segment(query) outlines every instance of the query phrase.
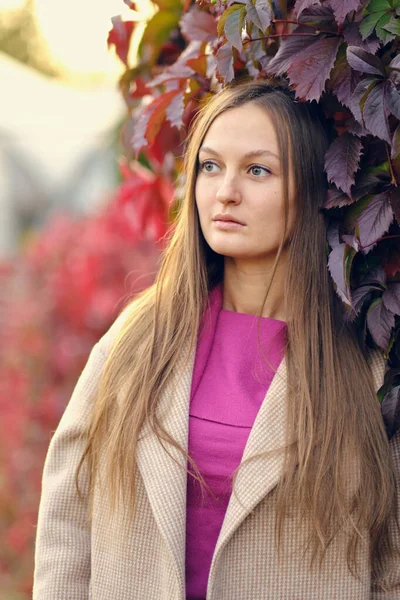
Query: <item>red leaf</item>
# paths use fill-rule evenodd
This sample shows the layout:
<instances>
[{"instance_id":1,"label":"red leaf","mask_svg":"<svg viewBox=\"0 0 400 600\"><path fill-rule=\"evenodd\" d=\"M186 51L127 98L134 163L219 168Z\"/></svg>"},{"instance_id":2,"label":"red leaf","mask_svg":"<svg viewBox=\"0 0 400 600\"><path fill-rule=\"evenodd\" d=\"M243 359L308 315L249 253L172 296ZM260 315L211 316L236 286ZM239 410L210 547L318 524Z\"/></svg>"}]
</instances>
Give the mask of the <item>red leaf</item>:
<instances>
[{"instance_id":1,"label":"red leaf","mask_svg":"<svg viewBox=\"0 0 400 600\"><path fill-rule=\"evenodd\" d=\"M147 125L145 135L147 140L152 143L166 117L166 111L170 104L177 95L181 93L180 90L174 90L161 95L154 100L149 107L151 113Z\"/></svg>"},{"instance_id":2,"label":"red leaf","mask_svg":"<svg viewBox=\"0 0 400 600\"><path fill-rule=\"evenodd\" d=\"M194 6L185 14L184 14L180 21L181 33L190 41L195 41L199 40L213 42L217 37L217 24L216 19L214 16L207 12L199 10L196 6Z\"/></svg>"},{"instance_id":3,"label":"red leaf","mask_svg":"<svg viewBox=\"0 0 400 600\"><path fill-rule=\"evenodd\" d=\"M393 211L390 205L387 192L372 196L370 200L358 218L359 236L361 244L364 248L363 252L366 254L376 245L377 240L381 238L388 230L393 220Z\"/></svg>"},{"instance_id":4,"label":"red leaf","mask_svg":"<svg viewBox=\"0 0 400 600\"><path fill-rule=\"evenodd\" d=\"M134 99L139 99L146 95L152 95L153 90L147 86L147 82L141 77L137 77L131 81L129 92L129 96Z\"/></svg>"},{"instance_id":5,"label":"red leaf","mask_svg":"<svg viewBox=\"0 0 400 600\"><path fill-rule=\"evenodd\" d=\"M119 15L111 19L113 26L109 33L107 42L109 47L114 44L117 55L127 67L127 61L131 37L136 24L134 21L123 21Z\"/></svg>"},{"instance_id":6,"label":"red leaf","mask_svg":"<svg viewBox=\"0 0 400 600\"><path fill-rule=\"evenodd\" d=\"M357 10L360 4L360 0L329 0L328 4L332 9L334 13L336 22L340 25L343 23L347 14L352 11Z\"/></svg>"},{"instance_id":7,"label":"red leaf","mask_svg":"<svg viewBox=\"0 0 400 600\"><path fill-rule=\"evenodd\" d=\"M318 40L303 50L296 56L292 60L288 70L288 75L291 83L296 86L296 97L308 100L318 100L325 88L325 83L333 67L338 49L341 43L341 39L337 37L331 37Z\"/></svg>"},{"instance_id":8,"label":"red leaf","mask_svg":"<svg viewBox=\"0 0 400 600\"><path fill-rule=\"evenodd\" d=\"M225 45L221 46L218 50L216 54L217 67L217 71L220 76L224 80L225 84L230 82L234 78L233 57L233 49L230 43L226 43Z\"/></svg>"},{"instance_id":9,"label":"red leaf","mask_svg":"<svg viewBox=\"0 0 400 600\"><path fill-rule=\"evenodd\" d=\"M359 138L348 133L344 133L343 135L335 139L326 153L325 158L325 168L329 181L335 183L335 185L349 195L351 194L350 190L355 181L355 174L359 167L359 161L362 154L362 143Z\"/></svg>"},{"instance_id":10,"label":"red leaf","mask_svg":"<svg viewBox=\"0 0 400 600\"><path fill-rule=\"evenodd\" d=\"M135 3L131 0L123 0L126 5L131 9L136 11L138 10Z\"/></svg>"}]
</instances>

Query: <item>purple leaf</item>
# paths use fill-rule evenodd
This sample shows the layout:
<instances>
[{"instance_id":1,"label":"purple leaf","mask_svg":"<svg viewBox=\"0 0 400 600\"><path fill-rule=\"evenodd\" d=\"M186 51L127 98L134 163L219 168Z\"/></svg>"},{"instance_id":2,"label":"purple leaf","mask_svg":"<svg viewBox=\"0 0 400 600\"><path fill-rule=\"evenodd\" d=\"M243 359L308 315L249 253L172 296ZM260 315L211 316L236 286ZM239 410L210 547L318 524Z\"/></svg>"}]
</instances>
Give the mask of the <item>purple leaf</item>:
<instances>
[{"instance_id":1,"label":"purple leaf","mask_svg":"<svg viewBox=\"0 0 400 600\"><path fill-rule=\"evenodd\" d=\"M392 81L388 80L386 81L385 90L386 94L385 95L386 105L391 114L392 114L398 119L400 119L400 95Z\"/></svg>"},{"instance_id":2,"label":"purple leaf","mask_svg":"<svg viewBox=\"0 0 400 600\"><path fill-rule=\"evenodd\" d=\"M325 83L333 67L338 49L342 40L338 37L327 37L318 40L308 47L304 49L296 56L292 60L288 70L288 74L291 84L295 85L297 98L309 100L318 100L325 88Z\"/></svg>"},{"instance_id":3,"label":"purple leaf","mask_svg":"<svg viewBox=\"0 0 400 600\"><path fill-rule=\"evenodd\" d=\"M320 7L321 3L320 0L296 0L294 8L295 13L298 17L302 12L302 11L310 7L315 5L319 5Z\"/></svg>"},{"instance_id":4,"label":"purple leaf","mask_svg":"<svg viewBox=\"0 0 400 600\"><path fill-rule=\"evenodd\" d=\"M398 385L389 390L385 396L382 401L381 408L382 416L384 420L386 428L390 437L398 430L400 423L400 386Z\"/></svg>"},{"instance_id":5,"label":"purple leaf","mask_svg":"<svg viewBox=\"0 0 400 600\"><path fill-rule=\"evenodd\" d=\"M323 206L327 209L338 208L352 204L355 201L336 187L328 189L327 196L326 200Z\"/></svg>"},{"instance_id":6,"label":"purple leaf","mask_svg":"<svg viewBox=\"0 0 400 600\"><path fill-rule=\"evenodd\" d=\"M180 21L181 32L189 41L196 40L212 42L217 38L217 25L215 17L209 13L198 9L197 6L192 6L189 11L183 15Z\"/></svg>"},{"instance_id":7,"label":"purple leaf","mask_svg":"<svg viewBox=\"0 0 400 600\"><path fill-rule=\"evenodd\" d=\"M337 187L344 191L347 195L351 195L350 190L355 181L355 174L359 167L359 161L362 154L362 142L359 138L348 133L344 133L343 135L335 139L328 149L325 155L325 170L327 174L329 182L333 182Z\"/></svg>"},{"instance_id":8,"label":"purple leaf","mask_svg":"<svg viewBox=\"0 0 400 600\"><path fill-rule=\"evenodd\" d=\"M333 10L335 17L336 22L340 25L343 23L347 14L352 11L357 10L360 4L360 0L329 0L328 3Z\"/></svg>"},{"instance_id":9,"label":"purple leaf","mask_svg":"<svg viewBox=\"0 0 400 600\"><path fill-rule=\"evenodd\" d=\"M350 306L351 305L350 293L348 283L349 276L353 259L356 253L354 249L345 244L340 244L335 246L329 255L328 262L328 267L333 280L335 284L336 292L343 302Z\"/></svg>"},{"instance_id":10,"label":"purple leaf","mask_svg":"<svg viewBox=\"0 0 400 600\"><path fill-rule=\"evenodd\" d=\"M356 121L354 117L352 117L346 121L345 124L348 133L350 133L359 137L364 137L370 134L369 133L358 121Z\"/></svg>"},{"instance_id":11,"label":"purple leaf","mask_svg":"<svg viewBox=\"0 0 400 600\"><path fill-rule=\"evenodd\" d=\"M375 245L377 240L383 236L389 228L393 220L393 211L388 200L388 193L382 193L372 196L365 208L358 218L359 234L361 244L364 248L363 251L366 255Z\"/></svg>"},{"instance_id":12,"label":"purple leaf","mask_svg":"<svg viewBox=\"0 0 400 600\"><path fill-rule=\"evenodd\" d=\"M224 80L225 84L230 82L234 78L233 57L233 48L229 42L219 48L216 54L217 68L218 73Z\"/></svg>"},{"instance_id":13,"label":"purple leaf","mask_svg":"<svg viewBox=\"0 0 400 600\"><path fill-rule=\"evenodd\" d=\"M351 292L352 303L352 307L355 313L358 314L368 294L376 289L372 286L364 285Z\"/></svg>"},{"instance_id":14,"label":"purple leaf","mask_svg":"<svg viewBox=\"0 0 400 600\"><path fill-rule=\"evenodd\" d=\"M363 73L381 76L385 75L384 67L379 58L357 46L349 46L347 49L347 60L352 68Z\"/></svg>"},{"instance_id":15,"label":"purple leaf","mask_svg":"<svg viewBox=\"0 0 400 600\"><path fill-rule=\"evenodd\" d=\"M384 306L393 313L400 316L400 282L392 282L388 284L388 285L382 297Z\"/></svg>"},{"instance_id":16,"label":"purple leaf","mask_svg":"<svg viewBox=\"0 0 400 600\"><path fill-rule=\"evenodd\" d=\"M134 126L133 127L132 146L136 153L138 154L142 148L148 145L148 141L145 136L149 120L152 113L155 109L155 105L152 106L138 107L139 110L135 111L133 117Z\"/></svg>"},{"instance_id":17,"label":"purple leaf","mask_svg":"<svg viewBox=\"0 0 400 600\"><path fill-rule=\"evenodd\" d=\"M381 82L370 90L365 100L364 108L362 112L365 127L374 135L386 141L390 144L391 141L389 128L385 106L385 82Z\"/></svg>"},{"instance_id":18,"label":"purple leaf","mask_svg":"<svg viewBox=\"0 0 400 600\"><path fill-rule=\"evenodd\" d=\"M264 33L267 30L271 23L271 19L273 18L273 13L272 8L268 0L255 0L254 5L251 0L247 0L246 5L246 20L251 22L259 29Z\"/></svg>"},{"instance_id":19,"label":"purple leaf","mask_svg":"<svg viewBox=\"0 0 400 600\"><path fill-rule=\"evenodd\" d=\"M166 117L169 122L174 126L180 128L183 123L182 119L184 110L184 98L186 92L182 91L175 96L168 105L166 109Z\"/></svg>"},{"instance_id":20,"label":"purple leaf","mask_svg":"<svg viewBox=\"0 0 400 600\"><path fill-rule=\"evenodd\" d=\"M396 219L398 224L400 225L400 187L398 186L393 188L390 192L390 203Z\"/></svg>"},{"instance_id":21,"label":"purple leaf","mask_svg":"<svg viewBox=\"0 0 400 600\"><path fill-rule=\"evenodd\" d=\"M333 249L340 245L339 226L339 225L338 221L331 221L328 227L327 232L327 240L329 244L329 246Z\"/></svg>"},{"instance_id":22,"label":"purple leaf","mask_svg":"<svg viewBox=\"0 0 400 600\"><path fill-rule=\"evenodd\" d=\"M365 103L365 99L372 88L376 85L377 79L375 78L368 77L360 81L351 97L350 103L350 107L352 111L354 116L359 122L363 124L363 120L361 111Z\"/></svg>"},{"instance_id":23,"label":"purple leaf","mask_svg":"<svg viewBox=\"0 0 400 600\"><path fill-rule=\"evenodd\" d=\"M356 235L352 234L343 234L342 237L342 241L352 248L357 252L360 250L360 246L359 241Z\"/></svg>"},{"instance_id":24,"label":"purple leaf","mask_svg":"<svg viewBox=\"0 0 400 600\"><path fill-rule=\"evenodd\" d=\"M393 135L391 146L391 158L394 159L399 153L400 155L400 124L399 124L396 129Z\"/></svg>"},{"instance_id":25,"label":"purple leaf","mask_svg":"<svg viewBox=\"0 0 400 600\"><path fill-rule=\"evenodd\" d=\"M380 41L375 37L369 38L363 41L359 30L358 23L354 22L346 23L343 30L343 35L345 40L349 46L355 46L361 48L366 51L375 54L380 46Z\"/></svg>"},{"instance_id":26,"label":"purple leaf","mask_svg":"<svg viewBox=\"0 0 400 600\"><path fill-rule=\"evenodd\" d=\"M362 282L362 285L368 285L377 287L384 291L386 288L386 276L385 271L381 265L377 265L379 266L373 268L366 276Z\"/></svg>"},{"instance_id":27,"label":"purple leaf","mask_svg":"<svg viewBox=\"0 0 400 600\"><path fill-rule=\"evenodd\" d=\"M312 45L316 41L312 38L306 37L291 37L281 42L280 46L275 56L268 63L265 67L266 72L272 75L282 75L287 72L292 62L299 52Z\"/></svg>"},{"instance_id":28,"label":"purple leaf","mask_svg":"<svg viewBox=\"0 0 400 600\"><path fill-rule=\"evenodd\" d=\"M226 20L224 28L224 32L227 39L231 44L234 47L241 51L243 47L242 40L242 30L245 13L245 7L241 7L230 13Z\"/></svg>"},{"instance_id":29,"label":"purple leaf","mask_svg":"<svg viewBox=\"0 0 400 600\"><path fill-rule=\"evenodd\" d=\"M386 309L382 302L382 298L379 298L373 301L367 313L367 323L371 334L376 344L381 348L386 351L389 345L391 335L395 322L394 314L390 311Z\"/></svg>"},{"instance_id":30,"label":"purple leaf","mask_svg":"<svg viewBox=\"0 0 400 600\"><path fill-rule=\"evenodd\" d=\"M351 108L351 98L362 76L358 72L351 69L347 61L345 52L342 50L343 46L338 53L333 70L332 70L329 82L330 87L340 102L349 108Z\"/></svg>"}]
</instances>

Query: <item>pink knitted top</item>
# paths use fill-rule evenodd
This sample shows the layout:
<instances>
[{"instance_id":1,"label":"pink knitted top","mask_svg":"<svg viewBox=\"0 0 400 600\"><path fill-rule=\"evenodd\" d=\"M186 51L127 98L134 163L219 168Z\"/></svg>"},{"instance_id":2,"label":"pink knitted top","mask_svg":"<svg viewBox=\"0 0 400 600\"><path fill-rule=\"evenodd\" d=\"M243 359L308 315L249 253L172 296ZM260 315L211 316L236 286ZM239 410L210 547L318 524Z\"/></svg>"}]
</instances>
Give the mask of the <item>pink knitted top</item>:
<instances>
[{"instance_id":1,"label":"pink knitted top","mask_svg":"<svg viewBox=\"0 0 400 600\"><path fill-rule=\"evenodd\" d=\"M216 495L217 499L206 493L203 502L200 484L188 475L186 545L186 600L202 600L206 598L207 583L212 557L228 504L232 488L231 474L240 463L250 431L273 377L274 373L262 358L258 345L258 317L222 309L222 287L218 286L210 295L209 306L202 321L195 359L190 400L188 450L207 483ZM271 318L261 318L260 339L263 352L276 370L284 356L286 340L286 322Z\"/></svg>"}]
</instances>

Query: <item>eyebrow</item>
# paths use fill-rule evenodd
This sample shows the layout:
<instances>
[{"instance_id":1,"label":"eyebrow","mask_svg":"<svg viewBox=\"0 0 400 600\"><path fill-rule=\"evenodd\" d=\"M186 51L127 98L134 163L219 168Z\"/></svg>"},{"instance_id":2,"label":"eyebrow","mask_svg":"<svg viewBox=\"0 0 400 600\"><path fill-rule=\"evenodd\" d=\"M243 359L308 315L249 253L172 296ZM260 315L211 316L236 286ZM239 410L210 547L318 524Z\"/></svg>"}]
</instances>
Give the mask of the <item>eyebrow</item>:
<instances>
[{"instance_id":1,"label":"eyebrow","mask_svg":"<svg viewBox=\"0 0 400 600\"><path fill-rule=\"evenodd\" d=\"M271 156L279 160L280 160L279 156L273 152L269 150L265 149L258 149L247 152L242 158L247 159L254 158L262 156ZM215 150L211 148L206 146L202 146L199 150L199 152L205 152L217 156L221 155Z\"/></svg>"}]
</instances>

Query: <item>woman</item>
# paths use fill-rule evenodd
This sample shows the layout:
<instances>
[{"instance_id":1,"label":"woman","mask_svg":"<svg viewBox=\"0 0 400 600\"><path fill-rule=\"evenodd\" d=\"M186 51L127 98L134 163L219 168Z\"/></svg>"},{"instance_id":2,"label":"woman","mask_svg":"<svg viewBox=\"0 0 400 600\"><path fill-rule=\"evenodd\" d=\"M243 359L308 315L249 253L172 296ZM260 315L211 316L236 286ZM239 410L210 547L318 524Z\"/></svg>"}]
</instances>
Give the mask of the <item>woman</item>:
<instances>
[{"instance_id":1,"label":"woman","mask_svg":"<svg viewBox=\"0 0 400 600\"><path fill-rule=\"evenodd\" d=\"M385 363L379 351L361 352L355 331L333 289L326 265L326 220L320 208L327 193L323 165L327 142L322 123L311 105L296 102L288 90L262 81L235 84L215 96L201 112L192 130L185 157L187 191L155 284L133 302L95 347L51 443L45 465L37 538L34 600L180 600L187 599L228 600L359 600L400 598L400 562L395 547L398 542L396 481L400 460L400 437L387 441L375 392L383 383Z\"/></svg>"}]
</instances>

